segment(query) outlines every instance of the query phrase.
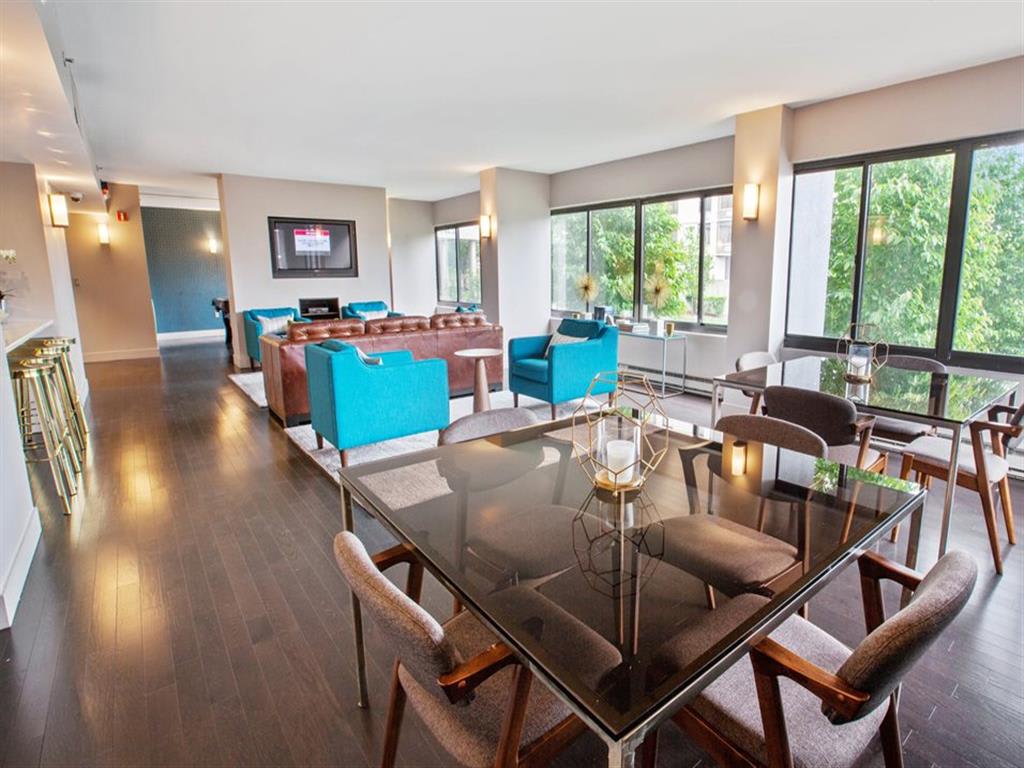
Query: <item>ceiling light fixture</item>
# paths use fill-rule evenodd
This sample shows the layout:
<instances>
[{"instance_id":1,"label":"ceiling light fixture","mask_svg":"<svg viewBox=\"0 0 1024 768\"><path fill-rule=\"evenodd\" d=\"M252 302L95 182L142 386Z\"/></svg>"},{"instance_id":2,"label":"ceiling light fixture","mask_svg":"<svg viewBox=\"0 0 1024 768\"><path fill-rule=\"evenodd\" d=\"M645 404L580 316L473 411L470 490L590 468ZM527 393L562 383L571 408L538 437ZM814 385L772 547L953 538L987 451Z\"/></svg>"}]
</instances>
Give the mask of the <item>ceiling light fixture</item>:
<instances>
[{"instance_id":1,"label":"ceiling light fixture","mask_svg":"<svg viewBox=\"0 0 1024 768\"><path fill-rule=\"evenodd\" d=\"M208 245L209 253L213 255L218 253L220 249L220 245L218 241L215 237L211 236L208 239Z\"/></svg>"},{"instance_id":2,"label":"ceiling light fixture","mask_svg":"<svg viewBox=\"0 0 1024 768\"><path fill-rule=\"evenodd\" d=\"M110 245L110 235L108 223L105 221L100 221L97 225L99 243L102 245Z\"/></svg>"},{"instance_id":3,"label":"ceiling light fixture","mask_svg":"<svg viewBox=\"0 0 1024 768\"><path fill-rule=\"evenodd\" d=\"M69 227L69 220L67 198L62 194L58 193L48 194L48 199L52 226L57 227Z\"/></svg>"}]
</instances>

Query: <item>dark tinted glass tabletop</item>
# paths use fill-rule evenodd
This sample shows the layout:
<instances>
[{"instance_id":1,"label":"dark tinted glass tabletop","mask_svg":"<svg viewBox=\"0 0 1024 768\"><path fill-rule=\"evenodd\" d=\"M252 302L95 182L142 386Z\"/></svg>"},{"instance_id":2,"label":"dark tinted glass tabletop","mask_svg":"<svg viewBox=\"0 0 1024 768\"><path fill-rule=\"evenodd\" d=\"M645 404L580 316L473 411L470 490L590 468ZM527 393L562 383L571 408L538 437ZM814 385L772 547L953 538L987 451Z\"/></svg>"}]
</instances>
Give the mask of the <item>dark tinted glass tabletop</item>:
<instances>
[{"instance_id":1,"label":"dark tinted glass tabletop","mask_svg":"<svg viewBox=\"0 0 1024 768\"><path fill-rule=\"evenodd\" d=\"M572 429L566 421L344 469L342 481L399 539L415 546L428 568L524 656L581 712L615 739L644 721L665 701L697 692L717 665L724 669L768 620L795 609L794 598L826 579L861 546L887 530L922 498L918 486L749 442L742 463L736 467L730 438L722 448L709 431L688 426L669 435L670 450L639 494L624 500L595 490L572 454ZM713 588L716 606L712 611L708 597Z\"/></svg>"},{"instance_id":2,"label":"dark tinted glass tabletop","mask_svg":"<svg viewBox=\"0 0 1024 768\"><path fill-rule=\"evenodd\" d=\"M765 367L718 377L717 381L759 389L774 385L784 385L819 391L847 398L868 410L887 411L897 414L926 417L957 423L967 423L1017 387L1016 381L968 374L915 371L886 365L876 370L870 384L852 384L844 378L845 362L834 357L806 356Z\"/></svg>"}]
</instances>

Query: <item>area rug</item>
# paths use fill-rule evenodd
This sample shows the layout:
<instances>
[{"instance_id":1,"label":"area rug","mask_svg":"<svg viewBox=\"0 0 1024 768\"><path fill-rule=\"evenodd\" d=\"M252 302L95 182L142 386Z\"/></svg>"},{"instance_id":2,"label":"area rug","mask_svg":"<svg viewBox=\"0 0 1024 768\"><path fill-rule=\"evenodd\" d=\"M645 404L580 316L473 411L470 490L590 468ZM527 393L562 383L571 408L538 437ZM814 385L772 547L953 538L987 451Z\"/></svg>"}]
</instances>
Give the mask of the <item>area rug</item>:
<instances>
[{"instance_id":1,"label":"area rug","mask_svg":"<svg viewBox=\"0 0 1024 768\"><path fill-rule=\"evenodd\" d=\"M354 448L349 450L349 464L354 465L437 447L438 431L431 431L410 436ZM325 472L335 483L339 482L338 473L341 467L339 451L325 441L323 449L317 449L315 435L310 425L302 425L284 429L288 438ZM450 417L452 421L472 413L473 399L471 395L450 400ZM520 405L534 411L543 420L550 419L550 406L546 403L523 396L520 400ZM513 403L512 392L502 391L490 394L492 408L512 407ZM569 416L578 405L580 400L558 405L558 418Z\"/></svg>"},{"instance_id":2,"label":"area rug","mask_svg":"<svg viewBox=\"0 0 1024 768\"><path fill-rule=\"evenodd\" d=\"M258 407L263 408L267 407L267 400L265 392L263 376L262 372L252 372L228 374L228 378Z\"/></svg>"}]
</instances>

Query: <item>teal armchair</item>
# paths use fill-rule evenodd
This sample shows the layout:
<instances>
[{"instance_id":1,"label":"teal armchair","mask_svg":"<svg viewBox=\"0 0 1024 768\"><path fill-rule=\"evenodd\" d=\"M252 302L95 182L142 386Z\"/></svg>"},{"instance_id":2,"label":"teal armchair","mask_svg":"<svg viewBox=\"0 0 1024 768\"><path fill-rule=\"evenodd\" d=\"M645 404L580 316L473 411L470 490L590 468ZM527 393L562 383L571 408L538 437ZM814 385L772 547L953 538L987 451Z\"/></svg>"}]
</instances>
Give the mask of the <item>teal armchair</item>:
<instances>
[{"instance_id":1,"label":"teal armchair","mask_svg":"<svg viewBox=\"0 0 1024 768\"><path fill-rule=\"evenodd\" d=\"M365 313L370 312L387 312L387 317L398 317L404 315L402 313L391 311L387 303L383 301L369 301L365 302L352 302L342 306L342 318L348 318L359 319L365 321L368 319Z\"/></svg>"},{"instance_id":2,"label":"teal armchair","mask_svg":"<svg viewBox=\"0 0 1024 768\"><path fill-rule=\"evenodd\" d=\"M559 333L587 339L578 343L554 345L548 350L551 335L510 339L508 352L509 370L509 385L518 406L518 395L522 394L551 403L552 418L555 418L555 404L583 397L595 376L602 372L616 371L618 364L618 329L600 322L566 319L559 326ZM615 390L612 384L598 384L592 394L606 394Z\"/></svg>"},{"instance_id":3,"label":"teal armchair","mask_svg":"<svg viewBox=\"0 0 1024 768\"><path fill-rule=\"evenodd\" d=\"M261 321L257 317L287 317L294 322L309 322L301 317L297 309L290 307L275 308L250 309L243 312L243 317L246 351L249 358L251 367L255 368L256 363L261 363L261 357L259 343L259 338L264 332Z\"/></svg>"},{"instance_id":4,"label":"teal armchair","mask_svg":"<svg viewBox=\"0 0 1024 768\"><path fill-rule=\"evenodd\" d=\"M449 423L449 394L446 362L440 359L414 360L411 352L404 350L377 353L373 356L382 360L380 365L365 363L354 346L334 339L320 344L307 344L305 352L311 423L321 448L324 438L340 450L343 465L347 465L347 450L354 447L447 427Z\"/></svg>"}]
</instances>

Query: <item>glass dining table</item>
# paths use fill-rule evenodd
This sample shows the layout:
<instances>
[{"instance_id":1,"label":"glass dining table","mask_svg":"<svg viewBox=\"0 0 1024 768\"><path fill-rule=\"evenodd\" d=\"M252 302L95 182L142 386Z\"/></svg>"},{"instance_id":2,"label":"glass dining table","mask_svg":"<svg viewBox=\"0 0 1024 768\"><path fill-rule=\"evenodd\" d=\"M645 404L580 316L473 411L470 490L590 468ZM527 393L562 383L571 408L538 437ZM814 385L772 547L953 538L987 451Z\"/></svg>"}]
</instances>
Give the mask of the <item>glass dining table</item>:
<instances>
[{"instance_id":1,"label":"glass dining table","mask_svg":"<svg viewBox=\"0 0 1024 768\"><path fill-rule=\"evenodd\" d=\"M959 464L961 438L969 424L986 413L990 407L1015 393L1018 381L971 374L926 372L898 368L890 365L876 369L869 384L852 384L844 378L846 363L838 358L809 355L760 368L714 377L712 384L712 424L717 424L721 391L725 389L740 390L749 393L762 393L768 386L783 385L827 393L848 399L863 413L890 417L950 430L950 477L956 477ZM946 554L956 483L946 483L938 556Z\"/></svg>"},{"instance_id":2,"label":"glass dining table","mask_svg":"<svg viewBox=\"0 0 1024 768\"><path fill-rule=\"evenodd\" d=\"M640 491L614 493L594 488L573 454L573 439L582 440L569 419L341 469L344 528L352 530L354 504L362 507L414 553L424 566L587 725L607 744L609 766L634 766L634 752L647 733L668 719L898 523L910 517L910 548L917 551L924 492L914 484L749 441L738 450L729 436L679 422L660 421L653 426L652 445L665 439L670 449ZM366 706L362 621L357 600L352 598L360 704Z\"/></svg>"}]
</instances>

